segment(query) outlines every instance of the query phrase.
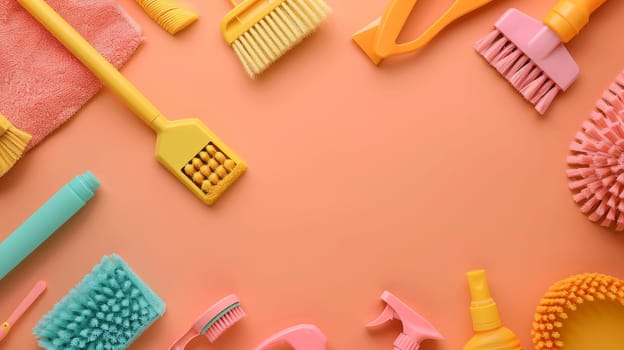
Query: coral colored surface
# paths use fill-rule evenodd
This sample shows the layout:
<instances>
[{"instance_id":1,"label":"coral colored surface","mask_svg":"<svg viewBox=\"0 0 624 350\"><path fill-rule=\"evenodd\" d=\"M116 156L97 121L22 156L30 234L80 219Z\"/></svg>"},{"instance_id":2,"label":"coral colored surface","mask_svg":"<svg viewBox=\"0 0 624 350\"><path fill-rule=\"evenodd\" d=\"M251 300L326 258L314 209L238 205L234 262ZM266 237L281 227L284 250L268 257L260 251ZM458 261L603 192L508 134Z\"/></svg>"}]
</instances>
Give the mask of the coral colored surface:
<instances>
[{"instance_id":1,"label":"coral colored surface","mask_svg":"<svg viewBox=\"0 0 624 350\"><path fill-rule=\"evenodd\" d=\"M390 349L399 327L368 331L362 326L381 312L380 292L388 288L422 313L447 339L421 347L425 350L456 350L471 336L466 270L485 267L505 324L519 334L525 348L530 350L530 330L535 306L550 284L571 274L593 271L624 277L621 261L624 238L589 222L570 198L565 173L569 143L601 93L624 66L624 48L618 46L624 2L608 1L569 48L582 69L580 79L558 99L543 119L471 49L474 42L487 33L505 9L514 6L539 18L553 2L500 0L451 27L419 54L386 61L380 69L372 65L349 36L383 12L384 1L330 0L335 13L320 30L256 81L250 81L232 51L223 44L217 27L228 8L227 2L191 1L203 18L175 38L156 26L132 0L119 1L145 30L146 42L123 70L171 119L198 116L249 163L250 171L213 207L205 207L153 158L154 134L105 89L70 121L29 154L0 181L0 238L9 233L67 180L89 168L102 180L102 187L89 205L0 283L0 319L7 315L38 278L49 281L49 289L0 347L8 349L36 349L31 327L106 254L117 252L169 305L164 316L137 341L132 349L165 349L205 308L232 291L241 298L248 317L211 346L205 339L195 341L189 349L251 349L273 332L300 322L316 323L327 335L332 349ZM451 2L427 0L418 5L419 12L439 12ZM431 14L408 30L413 33L435 17Z\"/></svg>"}]
</instances>

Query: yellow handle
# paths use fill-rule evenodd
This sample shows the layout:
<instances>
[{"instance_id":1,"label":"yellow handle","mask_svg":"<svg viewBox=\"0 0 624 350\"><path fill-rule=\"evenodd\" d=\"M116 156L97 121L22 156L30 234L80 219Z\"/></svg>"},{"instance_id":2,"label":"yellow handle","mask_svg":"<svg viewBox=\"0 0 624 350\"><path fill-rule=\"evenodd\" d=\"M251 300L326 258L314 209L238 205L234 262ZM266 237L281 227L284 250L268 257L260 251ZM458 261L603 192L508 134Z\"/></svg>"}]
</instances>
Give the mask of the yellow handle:
<instances>
[{"instance_id":1,"label":"yellow handle","mask_svg":"<svg viewBox=\"0 0 624 350\"><path fill-rule=\"evenodd\" d=\"M590 15L602 5L607 0L561 0L545 17L543 22L559 35L562 41L567 43L579 33L584 26L588 23Z\"/></svg>"},{"instance_id":2,"label":"yellow handle","mask_svg":"<svg viewBox=\"0 0 624 350\"><path fill-rule=\"evenodd\" d=\"M392 0L386 9L377 32L376 49L377 53L383 57L410 52L420 49L428 43L441 31L452 22L468 13L473 11L489 3L494 0L456 0L452 5L435 23L416 39L407 43L397 44L396 41L412 10L418 0Z\"/></svg>"},{"instance_id":3,"label":"yellow handle","mask_svg":"<svg viewBox=\"0 0 624 350\"><path fill-rule=\"evenodd\" d=\"M135 113L147 124L158 132L165 125L167 121L157 108L88 42L50 6L43 0L18 0L19 3L49 31L96 76L101 80L103 84L115 92L129 107Z\"/></svg>"}]
</instances>

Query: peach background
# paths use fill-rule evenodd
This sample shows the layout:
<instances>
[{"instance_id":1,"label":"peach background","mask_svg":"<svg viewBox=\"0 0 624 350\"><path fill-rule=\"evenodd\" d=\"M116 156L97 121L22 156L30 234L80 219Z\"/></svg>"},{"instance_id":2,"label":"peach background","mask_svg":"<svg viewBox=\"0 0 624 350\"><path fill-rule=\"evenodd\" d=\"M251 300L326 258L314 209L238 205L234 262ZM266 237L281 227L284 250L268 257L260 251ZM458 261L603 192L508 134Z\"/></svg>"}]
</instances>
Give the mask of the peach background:
<instances>
[{"instance_id":1,"label":"peach background","mask_svg":"<svg viewBox=\"0 0 624 350\"><path fill-rule=\"evenodd\" d=\"M335 13L315 34L256 81L249 81L233 53L221 40L217 24L228 9L227 1L191 1L203 18L178 37L169 36L147 18L132 0L119 1L145 30L146 42L123 71L171 118L198 116L249 163L250 171L213 207L206 207L153 159L154 135L107 90L99 94L76 117L29 154L0 183L0 239L7 235L65 182L89 168L103 181L94 200L28 259L0 283L0 315L6 316L37 279L47 279L50 289L4 341L3 349L37 349L31 330L36 322L107 253L118 252L166 302L169 310L135 344L132 349L164 349L207 307L231 291L239 295L249 316L212 346L203 338L189 348L250 349L275 331L300 322L316 323L329 337L330 349L391 349L398 327L369 332L362 326L383 310L378 295L387 288L425 315L447 338L421 347L425 350L459 349L471 335L465 271L485 267L506 325L518 332L526 349L532 348L529 336L534 307L550 284L573 273L597 271L622 277L622 237L589 222L572 202L565 177L567 146L601 92L624 66L624 49L619 45L624 1L608 1L579 38L568 46L583 72L571 90L559 97L545 119L541 117L470 48L506 9L513 6L539 18L554 1L522 1L500 0L449 28L421 53L386 61L381 68L375 68L350 40L351 34L382 13L386 1L330 0ZM426 13L408 32L415 33L451 2L427 0L419 4L419 14Z\"/></svg>"}]
</instances>

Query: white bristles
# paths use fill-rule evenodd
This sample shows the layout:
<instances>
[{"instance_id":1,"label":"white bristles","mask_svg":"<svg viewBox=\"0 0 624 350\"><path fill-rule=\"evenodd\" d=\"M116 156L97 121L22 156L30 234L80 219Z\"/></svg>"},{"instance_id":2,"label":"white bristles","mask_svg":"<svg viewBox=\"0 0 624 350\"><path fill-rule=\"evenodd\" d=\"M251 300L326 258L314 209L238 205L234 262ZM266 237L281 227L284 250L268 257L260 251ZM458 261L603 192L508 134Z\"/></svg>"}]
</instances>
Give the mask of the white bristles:
<instances>
[{"instance_id":1,"label":"white bristles","mask_svg":"<svg viewBox=\"0 0 624 350\"><path fill-rule=\"evenodd\" d=\"M253 78L262 72L289 50L310 34L324 21L331 11L328 5L322 0L286 0L232 43L232 47L242 63L249 76Z\"/></svg>"},{"instance_id":2,"label":"white bristles","mask_svg":"<svg viewBox=\"0 0 624 350\"><path fill-rule=\"evenodd\" d=\"M511 83L513 87L521 93L525 99L534 105L536 110L541 114L545 113L561 90L541 69L532 63L530 59L522 52L498 30L495 30L475 44L475 50L480 54L502 75Z\"/></svg>"}]
</instances>

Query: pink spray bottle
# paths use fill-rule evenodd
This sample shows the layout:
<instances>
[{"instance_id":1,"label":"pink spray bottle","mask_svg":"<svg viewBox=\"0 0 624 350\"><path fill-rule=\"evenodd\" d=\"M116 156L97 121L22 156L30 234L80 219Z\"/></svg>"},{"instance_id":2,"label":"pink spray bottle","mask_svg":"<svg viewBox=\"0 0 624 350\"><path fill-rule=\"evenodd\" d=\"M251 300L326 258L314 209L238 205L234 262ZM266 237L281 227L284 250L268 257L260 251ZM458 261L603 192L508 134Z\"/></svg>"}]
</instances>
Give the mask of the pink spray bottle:
<instances>
[{"instance_id":1,"label":"pink spray bottle","mask_svg":"<svg viewBox=\"0 0 624 350\"><path fill-rule=\"evenodd\" d=\"M386 303L386 307L381 315L367 325L367 327L374 327L385 323L395 319L401 321L403 326L403 331L397 338L394 343L394 349L399 350L418 350L421 342L428 339L435 340L443 339L442 335L426 320L419 314L398 298L388 291L384 291L380 298Z\"/></svg>"}]
</instances>

